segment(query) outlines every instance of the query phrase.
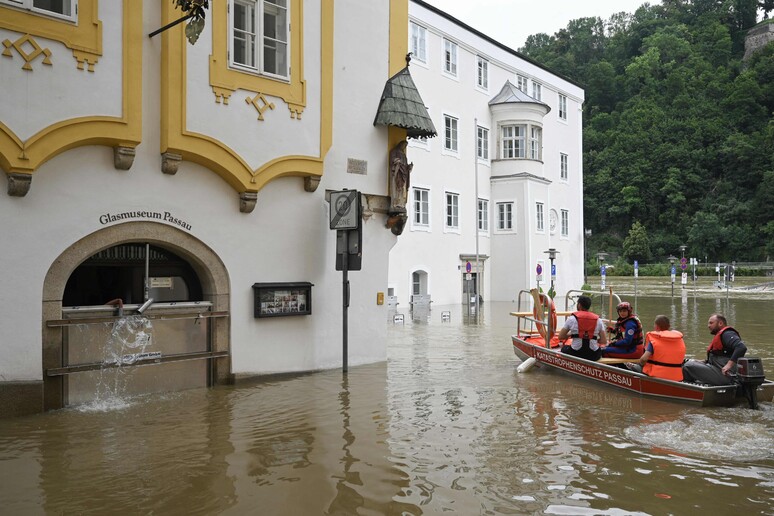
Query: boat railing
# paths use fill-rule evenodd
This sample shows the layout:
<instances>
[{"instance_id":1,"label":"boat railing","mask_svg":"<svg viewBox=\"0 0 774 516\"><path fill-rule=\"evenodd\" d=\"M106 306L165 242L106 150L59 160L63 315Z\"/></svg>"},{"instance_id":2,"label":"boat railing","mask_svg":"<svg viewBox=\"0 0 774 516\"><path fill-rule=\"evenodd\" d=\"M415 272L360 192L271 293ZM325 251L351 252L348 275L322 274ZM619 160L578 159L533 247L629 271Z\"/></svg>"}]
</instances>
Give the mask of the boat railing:
<instances>
[{"instance_id":1,"label":"boat railing","mask_svg":"<svg viewBox=\"0 0 774 516\"><path fill-rule=\"evenodd\" d=\"M565 318L573 313L579 297L585 295L592 298L592 309L607 323L615 320L613 310L621 301L620 297L612 291L572 290L566 292L564 302L564 310L557 310L553 299L545 293L540 292L535 288L528 290L519 290L517 297L517 311L509 313L517 318L517 336L534 336L539 335L544 338L546 347L550 347L550 339L564 323L559 318ZM608 312L603 311L607 304Z\"/></svg>"}]
</instances>

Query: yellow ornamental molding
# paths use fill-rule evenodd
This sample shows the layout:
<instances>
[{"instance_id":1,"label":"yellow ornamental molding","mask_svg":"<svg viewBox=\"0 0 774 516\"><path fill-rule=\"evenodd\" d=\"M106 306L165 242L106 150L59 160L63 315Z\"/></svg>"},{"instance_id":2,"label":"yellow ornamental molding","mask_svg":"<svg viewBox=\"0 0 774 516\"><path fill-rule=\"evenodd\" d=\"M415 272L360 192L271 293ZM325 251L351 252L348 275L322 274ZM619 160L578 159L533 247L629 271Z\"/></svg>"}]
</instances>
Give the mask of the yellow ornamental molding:
<instances>
[{"instance_id":1,"label":"yellow ornamental molding","mask_svg":"<svg viewBox=\"0 0 774 516\"><path fill-rule=\"evenodd\" d=\"M21 140L10 127L0 121L0 166L9 178L8 195L23 196L28 188L23 188L17 185L29 185L32 175L43 163L60 154L74 148L89 145L102 145L114 148L114 163L117 169L126 170L131 166L134 148L140 143L142 134L142 49L143 40L142 19L142 3L131 0L123 0L122 73L122 113L121 117L99 116L88 116L60 121L45 128L25 140ZM93 13L95 24L83 23L89 27L99 26L99 54L101 54L101 26L96 19L96 0L79 0L79 22L84 19L84 13ZM0 7L0 26L7 27L9 20L13 21L20 17L28 22L31 15L23 12ZM50 22L68 26L72 29L78 28L66 22L49 20L39 16L33 16L36 23ZM96 61L96 55L84 50L84 62Z\"/></svg>"},{"instance_id":2,"label":"yellow ornamental molding","mask_svg":"<svg viewBox=\"0 0 774 516\"><path fill-rule=\"evenodd\" d=\"M71 49L79 70L86 68L89 72L94 72L94 66L102 55L102 24L98 17L98 0L78 0L78 24L0 5L0 27L16 32L57 41Z\"/></svg>"},{"instance_id":3,"label":"yellow ornamental molding","mask_svg":"<svg viewBox=\"0 0 774 516\"><path fill-rule=\"evenodd\" d=\"M249 96L245 98L246 104L253 105L258 112L258 120L263 121L264 119L263 113L269 109L274 110L275 106L273 103L268 102L263 94L259 93L251 99Z\"/></svg>"},{"instance_id":4,"label":"yellow ornamental molding","mask_svg":"<svg viewBox=\"0 0 774 516\"><path fill-rule=\"evenodd\" d=\"M333 119L333 1L320 0L320 99L313 99L319 102L320 116L320 146L318 156L290 155L276 158L254 169L235 150L213 137L188 130L186 122L187 102L187 44L182 27L174 27L162 33L161 71L161 152L164 156L175 155L186 161L194 162L215 172L239 194L240 211L247 213L252 211L257 201L257 192L274 179L292 176L304 178L305 191L314 191L323 173L324 158L332 143ZM303 72L302 0L291 0L291 78L290 82L258 76L227 68L228 27L225 1L211 2L213 53L210 57L210 82L217 103L228 105L231 94L238 88L253 92L245 101L258 109L260 121L267 109L274 109L267 97L279 98L286 102L292 118L299 118L307 105ZM162 7L162 25L175 21L175 12L171 2L163 2Z\"/></svg>"},{"instance_id":5,"label":"yellow ornamental molding","mask_svg":"<svg viewBox=\"0 0 774 516\"><path fill-rule=\"evenodd\" d=\"M52 66L51 58L51 51L47 48L42 48L31 35L27 34L12 42L7 39L2 42L5 47L2 55L6 57L13 57L11 48L15 49L25 62L21 69L28 71L34 71L30 63L43 53L44 57L42 64ZM26 52L24 48L25 43L32 47L32 52Z\"/></svg>"}]
</instances>

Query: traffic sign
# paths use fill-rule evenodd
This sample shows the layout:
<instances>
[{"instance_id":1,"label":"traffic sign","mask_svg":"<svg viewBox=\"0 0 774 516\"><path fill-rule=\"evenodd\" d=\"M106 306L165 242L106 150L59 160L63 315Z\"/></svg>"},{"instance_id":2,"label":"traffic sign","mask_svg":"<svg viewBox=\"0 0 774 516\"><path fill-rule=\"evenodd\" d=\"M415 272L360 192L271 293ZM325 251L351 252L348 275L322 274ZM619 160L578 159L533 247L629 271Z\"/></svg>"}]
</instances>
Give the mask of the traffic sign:
<instances>
[{"instance_id":1,"label":"traffic sign","mask_svg":"<svg viewBox=\"0 0 774 516\"><path fill-rule=\"evenodd\" d=\"M536 271L537 275L541 275L542 273L542 266L539 262L536 267Z\"/></svg>"},{"instance_id":2,"label":"traffic sign","mask_svg":"<svg viewBox=\"0 0 774 516\"><path fill-rule=\"evenodd\" d=\"M470 262L468 262L470 261L466 262L466 266L465 267L466 273L471 273L472 269L472 266Z\"/></svg>"},{"instance_id":3,"label":"traffic sign","mask_svg":"<svg viewBox=\"0 0 774 516\"><path fill-rule=\"evenodd\" d=\"M555 264L551 264L551 275L552 279L556 280L556 266Z\"/></svg>"},{"instance_id":4,"label":"traffic sign","mask_svg":"<svg viewBox=\"0 0 774 516\"><path fill-rule=\"evenodd\" d=\"M330 229L335 230L351 230L359 228L360 212L360 195L358 191L353 190L330 192Z\"/></svg>"},{"instance_id":5,"label":"traffic sign","mask_svg":"<svg viewBox=\"0 0 774 516\"><path fill-rule=\"evenodd\" d=\"M601 273L601 276L606 276L606 266L602 265L600 269Z\"/></svg>"}]
</instances>

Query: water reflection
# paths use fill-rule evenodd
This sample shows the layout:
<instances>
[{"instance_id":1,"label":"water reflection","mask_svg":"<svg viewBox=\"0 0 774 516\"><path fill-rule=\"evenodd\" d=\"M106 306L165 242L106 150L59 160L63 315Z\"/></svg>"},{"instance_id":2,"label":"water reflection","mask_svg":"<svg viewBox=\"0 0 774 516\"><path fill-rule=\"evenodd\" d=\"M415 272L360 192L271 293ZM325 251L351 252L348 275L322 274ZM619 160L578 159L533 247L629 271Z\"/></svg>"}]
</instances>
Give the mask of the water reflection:
<instances>
[{"instance_id":1,"label":"water reflection","mask_svg":"<svg viewBox=\"0 0 774 516\"><path fill-rule=\"evenodd\" d=\"M272 378L250 384L135 399L124 409L99 413L68 410L0 422L0 496L7 514L50 513L345 514L659 514L720 513L771 514L774 482L774 405L762 402L761 409L704 409L647 399L539 369L519 375L509 339L515 322L507 313L516 308L510 303L485 303L479 317L472 321L461 306L435 307L417 319L406 317L405 324L389 324L388 362L351 368L346 376L337 371ZM774 299L731 299L732 308L713 296L640 296L637 307L647 326L658 313L666 313L686 336L691 352L701 355L709 340L705 319L721 305L754 352L772 362L774 351L762 314L774 313ZM444 311L450 311L450 322L440 320Z\"/></svg>"}]
</instances>

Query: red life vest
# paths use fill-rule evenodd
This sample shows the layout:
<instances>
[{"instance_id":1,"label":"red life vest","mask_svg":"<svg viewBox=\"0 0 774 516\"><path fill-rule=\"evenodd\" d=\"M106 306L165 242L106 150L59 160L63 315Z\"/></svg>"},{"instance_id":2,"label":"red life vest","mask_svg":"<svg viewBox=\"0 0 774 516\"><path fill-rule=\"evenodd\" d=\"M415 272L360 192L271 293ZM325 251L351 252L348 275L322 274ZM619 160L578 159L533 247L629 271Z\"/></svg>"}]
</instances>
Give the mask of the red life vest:
<instances>
[{"instance_id":1,"label":"red life vest","mask_svg":"<svg viewBox=\"0 0 774 516\"><path fill-rule=\"evenodd\" d=\"M725 331L730 330L734 331L738 335L740 334L733 328L729 326L725 326L714 335L713 339L707 349L707 353L710 354L720 355L724 354L723 346L721 336Z\"/></svg>"},{"instance_id":2,"label":"red life vest","mask_svg":"<svg viewBox=\"0 0 774 516\"><path fill-rule=\"evenodd\" d=\"M686 349L681 332L673 330L665 330L663 331L652 331L648 333L645 338L646 342L650 342L653 347L653 351L652 355L643 367L643 373L655 377L678 381L683 381L682 365L685 357Z\"/></svg>"},{"instance_id":3,"label":"red life vest","mask_svg":"<svg viewBox=\"0 0 774 516\"><path fill-rule=\"evenodd\" d=\"M599 317L597 314L589 311L577 311L572 314L576 319L578 324L578 333L570 335L573 338L579 338L583 339L583 344L588 344L593 339L598 339L598 336L595 334Z\"/></svg>"}]
</instances>

